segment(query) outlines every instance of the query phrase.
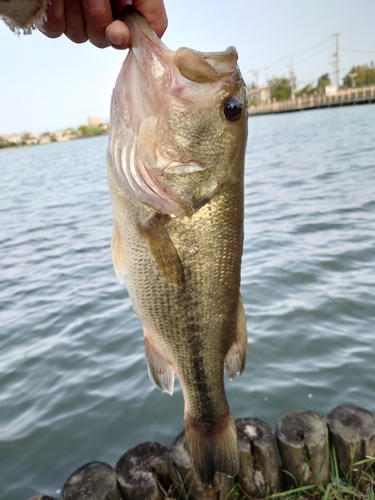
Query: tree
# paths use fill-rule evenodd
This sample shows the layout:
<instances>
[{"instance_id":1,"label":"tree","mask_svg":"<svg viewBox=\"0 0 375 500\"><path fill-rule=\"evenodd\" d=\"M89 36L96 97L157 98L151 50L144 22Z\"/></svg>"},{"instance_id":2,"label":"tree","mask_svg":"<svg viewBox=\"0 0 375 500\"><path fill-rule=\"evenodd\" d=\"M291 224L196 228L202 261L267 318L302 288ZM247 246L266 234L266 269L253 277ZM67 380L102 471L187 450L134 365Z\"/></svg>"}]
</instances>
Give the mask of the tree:
<instances>
[{"instance_id":1,"label":"tree","mask_svg":"<svg viewBox=\"0 0 375 500\"><path fill-rule=\"evenodd\" d=\"M329 76L328 73L324 73L318 80L317 85L315 90L316 90L318 94L324 94L325 92L325 87L332 84Z\"/></svg>"},{"instance_id":2,"label":"tree","mask_svg":"<svg viewBox=\"0 0 375 500\"><path fill-rule=\"evenodd\" d=\"M91 137L99 135L103 134L102 133L102 128L99 126L80 125L82 126L78 127L78 132L81 137Z\"/></svg>"},{"instance_id":3,"label":"tree","mask_svg":"<svg viewBox=\"0 0 375 500\"><path fill-rule=\"evenodd\" d=\"M348 87L360 87L368 85L372 85L375 84L375 67L374 62L370 62L372 63L369 65L353 66L352 68L343 79L343 84Z\"/></svg>"},{"instance_id":4,"label":"tree","mask_svg":"<svg viewBox=\"0 0 375 500\"><path fill-rule=\"evenodd\" d=\"M318 79L316 87L313 87L312 83L307 85L297 92L296 91L296 96L299 97L303 97L304 95L308 96L312 95L316 95L325 94L325 88L327 85L331 85L331 81L327 72L326 74L324 74Z\"/></svg>"},{"instance_id":5,"label":"tree","mask_svg":"<svg viewBox=\"0 0 375 500\"><path fill-rule=\"evenodd\" d=\"M315 89L312 86L312 84L308 84L300 90L295 94L297 98L298 97L309 96L313 94Z\"/></svg>"},{"instance_id":6,"label":"tree","mask_svg":"<svg viewBox=\"0 0 375 500\"><path fill-rule=\"evenodd\" d=\"M278 101L289 99L291 98L291 91L290 80L285 77L277 78L275 77L267 81L270 89L271 97L272 100L275 99Z\"/></svg>"}]
</instances>

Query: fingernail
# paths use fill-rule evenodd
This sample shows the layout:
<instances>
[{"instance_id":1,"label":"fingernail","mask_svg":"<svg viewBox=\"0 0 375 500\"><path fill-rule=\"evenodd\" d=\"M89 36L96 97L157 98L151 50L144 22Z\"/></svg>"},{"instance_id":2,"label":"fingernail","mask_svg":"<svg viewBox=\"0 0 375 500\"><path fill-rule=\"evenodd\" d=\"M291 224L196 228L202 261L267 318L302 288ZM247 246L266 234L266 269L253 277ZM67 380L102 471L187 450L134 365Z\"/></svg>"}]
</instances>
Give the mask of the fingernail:
<instances>
[{"instance_id":1,"label":"fingernail","mask_svg":"<svg viewBox=\"0 0 375 500\"><path fill-rule=\"evenodd\" d=\"M59 20L63 18L64 16L64 4L62 0L55 0L52 4L53 15L56 20Z\"/></svg>"},{"instance_id":2,"label":"fingernail","mask_svg":"<svg viewBox=\"0 0 375 500\"><path fill-rule=\"evenodd\" d=\"M107 37L110 44L114 46L123 46L124 42L124 38L122 33L121 33L110 31L107 32Z\"/></svg>"},{"instance_id":3,"label":"fingernail","mask_svg":"<svg viewBox=\"0 0 375 500\"><path fill-rule=\"evenodd\" d=\"M90 10L95 11L99 11L104 10L105 7L107 2L106 0L87 0L87 5Z\"/></svg>"}]
</instances>

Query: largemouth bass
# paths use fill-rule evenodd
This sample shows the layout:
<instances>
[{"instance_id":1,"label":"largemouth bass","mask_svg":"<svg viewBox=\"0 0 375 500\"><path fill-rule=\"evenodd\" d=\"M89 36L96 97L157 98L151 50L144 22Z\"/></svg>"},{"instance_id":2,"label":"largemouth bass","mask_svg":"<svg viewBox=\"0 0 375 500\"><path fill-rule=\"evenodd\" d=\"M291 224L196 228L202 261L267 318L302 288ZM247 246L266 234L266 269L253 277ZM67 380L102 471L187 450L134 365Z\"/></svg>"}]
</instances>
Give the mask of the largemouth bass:
<instances>
[{"instance_id":1,"label":"largemouth bass","mask_svg":"<svg viewBox=\"0 0 375 500\"><path fill-rule=\"evenodd\" d=\"M244 159L247 134L247 119L246 88L237 65L237 52L232 46L223 52L204 53L185 48L171 51L158 39L145 19L131 8L123 18L130 30L132 43L117 80L112 96L107 168L114 222L112 242L112 257L117 276L121 282L125 281L135 310L143 325L146 357L148 362L150 377L161 390L172 394L175 373L180 381L185 401L185 434L192 465L203 483L211 485L216 471L232 476L238 472L239 464L236 428L225 394L223 376L224 364L230 378L243 371L247 349L246 321L240 294L240 271L243 241L243 203Z\"/></svg>"}]
</instances>

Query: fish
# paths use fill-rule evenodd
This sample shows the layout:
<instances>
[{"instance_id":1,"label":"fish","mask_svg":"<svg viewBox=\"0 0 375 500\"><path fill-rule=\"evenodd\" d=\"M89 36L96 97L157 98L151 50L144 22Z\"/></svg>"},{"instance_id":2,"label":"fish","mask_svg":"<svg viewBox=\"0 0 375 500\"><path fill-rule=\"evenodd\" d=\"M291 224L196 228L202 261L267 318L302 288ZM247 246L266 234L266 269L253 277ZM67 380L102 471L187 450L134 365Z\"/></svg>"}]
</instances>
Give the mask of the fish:
<instances>
[{"instance_id":1,"label":"fish","mask_svg":"<svg viewBox=\"0 0 375 500\"><path fill-rule=\"evenodd\" d=\"M113 264L119 281L126 284L134 309L143 326L145 350L151 380L163 391L172 395L175 375L179 380L184 398L184 426L187 445L193 469L204 484L211 485L217 471L232 477L238 473L239 459L235 422L226 397L224 385L224 365L230 379L244 371L247 350L247 333L245 313L240 293L241 262L243 247L244 189L244 161L247 136L247 96L246 87L237 64L238 56L236 49L231 47L221 52L201 52L181 46L176 52L168 48L156 35L144 17L131 7L125 11L124 20L130 30L131 44L112 93L109 137L107 152L107 173L114 223L111 248Z\"/></svg>"}]
</instances>

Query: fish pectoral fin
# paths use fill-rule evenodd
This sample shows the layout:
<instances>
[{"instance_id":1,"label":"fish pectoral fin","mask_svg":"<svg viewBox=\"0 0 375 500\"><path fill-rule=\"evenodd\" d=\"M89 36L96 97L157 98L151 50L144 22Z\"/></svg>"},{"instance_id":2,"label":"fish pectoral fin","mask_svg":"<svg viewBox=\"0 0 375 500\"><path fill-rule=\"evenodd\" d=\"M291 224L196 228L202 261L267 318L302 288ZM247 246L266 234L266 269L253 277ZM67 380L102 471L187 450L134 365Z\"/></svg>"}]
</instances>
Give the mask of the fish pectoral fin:
<instances>
[{"instance_id":1,"label":"fish pectoral fin","mask_svg":"<svg viewBox=\"0 0 375 500\"><path fill-rule=\"evenodd\" d=\"M139 228L141 233L144 237L150 249L157 264L159 270L165 279L169 282L180 286L185 281L184 270L180 257L161 220L156 216L155 216L144 223L139 223Z\"/></svg>"},{"instance_id":2,"label":"fish pectoral fin","mask_svg":"<svg viewBox=\"0 0 375 500\"><path fill-rule=\"evenodd\" d=\"M122 285L125 281L125 260L120 234L115 224L113 227L111 246L111 250L112 260L116 275Z\"/></svg>"},{"instance_id":3,"label":"fish pectoral fin","mask_svg":"<svg viewBox=\"0 0 375 500\"><path fill-rule=\"evenodd\" d=\"M148 364L149 374L150 378L161 391L166 392L172 395L174 388L174 371L170 364L156 351L149 338L148 331L144 328L145 351Z\"/></svg>"},{"instance_id":4,"label":"fish pectoral fin","mask_svg":"<svg viewBox=\"0 0 375 500\"><path fill-rule=\"evenodd\" d=\"M247 351L247 335L246 318L243 306L241 294L239 297L235 338L235 339L227 353L224 360L227 373L230 379L234 378L237 374L241 374L245 366Z\"/></svg>"}]
</instances>

